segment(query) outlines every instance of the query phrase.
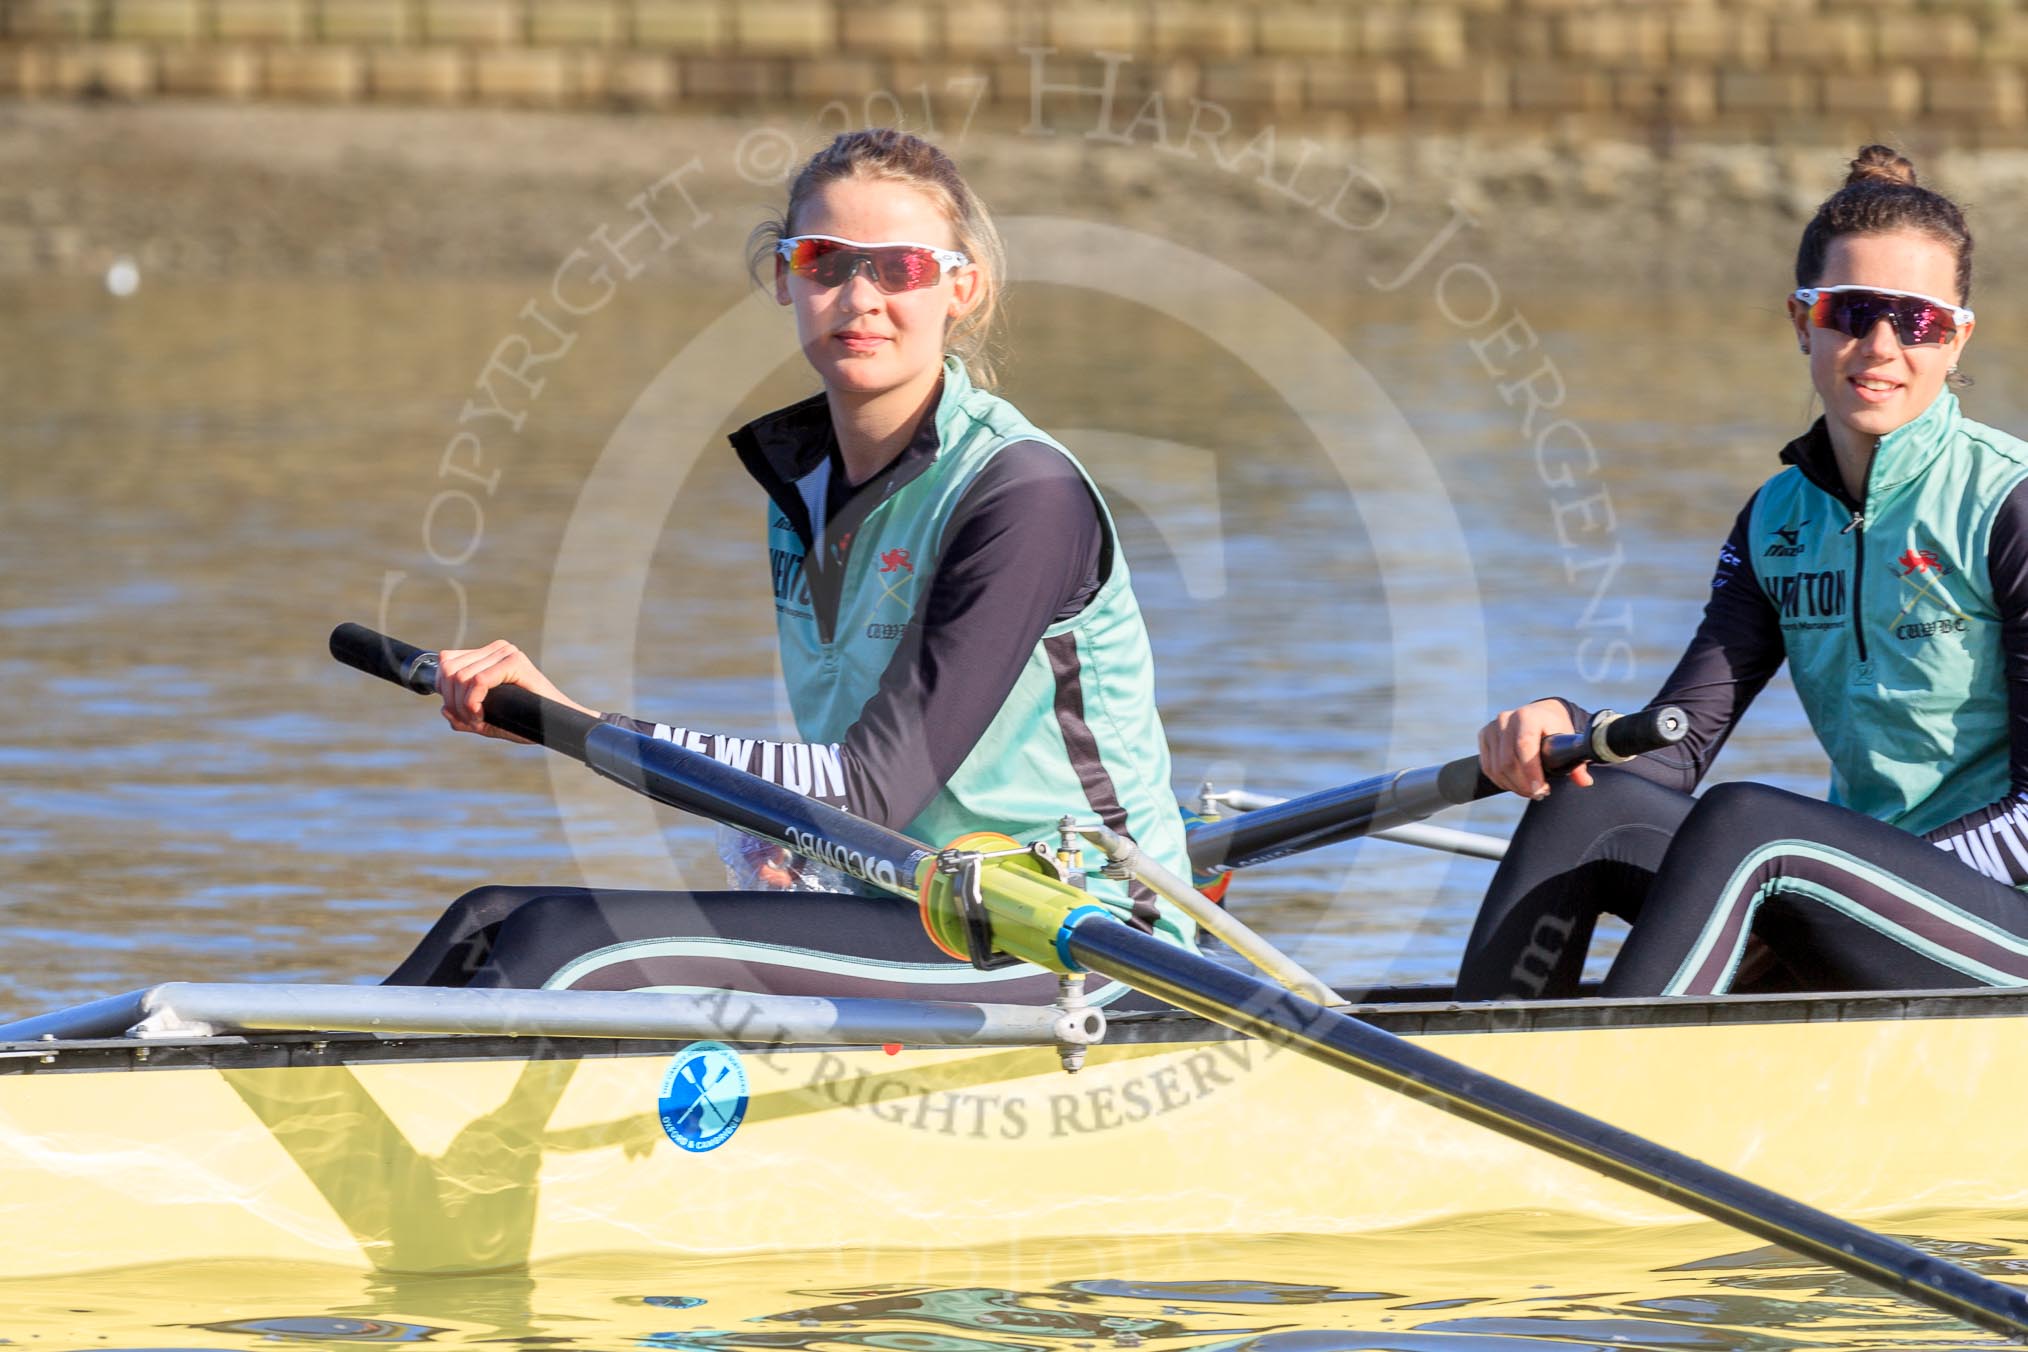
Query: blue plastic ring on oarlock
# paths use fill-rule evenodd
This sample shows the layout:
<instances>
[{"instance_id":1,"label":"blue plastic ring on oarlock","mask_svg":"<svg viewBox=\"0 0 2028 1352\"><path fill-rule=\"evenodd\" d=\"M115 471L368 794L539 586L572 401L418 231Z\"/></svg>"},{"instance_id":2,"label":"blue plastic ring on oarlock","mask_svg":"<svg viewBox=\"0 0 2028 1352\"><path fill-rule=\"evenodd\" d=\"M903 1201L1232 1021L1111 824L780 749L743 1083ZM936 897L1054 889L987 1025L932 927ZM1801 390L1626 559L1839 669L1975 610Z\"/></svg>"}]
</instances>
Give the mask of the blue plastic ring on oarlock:
<instances>
[{"instance_id":1,"label":"blue plastic ring on oarlock","mask_svg":"<svg viewBox=\"0 0 2028 1352\"><path fill-rule=\"evenodd\" d=\"M1070 956L1068 944L1072 931L1088 917L1094 916L1112 918L1112 913L1103 906L1088 904L1076 908L1067 915L1054 941L1054 947L1056 954L1069 972L1078 973L1086 970Z\"/></svg>"}]
</instances>

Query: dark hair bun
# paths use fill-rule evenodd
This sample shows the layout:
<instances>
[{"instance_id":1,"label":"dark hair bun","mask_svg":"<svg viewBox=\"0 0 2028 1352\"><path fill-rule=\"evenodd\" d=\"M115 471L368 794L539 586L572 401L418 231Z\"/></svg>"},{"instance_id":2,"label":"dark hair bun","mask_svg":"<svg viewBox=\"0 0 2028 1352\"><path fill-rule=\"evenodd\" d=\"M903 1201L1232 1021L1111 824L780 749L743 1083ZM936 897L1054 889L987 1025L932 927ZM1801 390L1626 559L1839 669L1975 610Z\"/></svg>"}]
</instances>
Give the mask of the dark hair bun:
<instances>
[{"instance_id":1,"label":"dark hair bun","mask_svg":"<svg viewBox=\"0 0 2028 1352\"><path fill-rule=\"evenodd\" d=\"M1856 158L1850 161L1850 171L1844 185L1848 187L1865 183L1900 184L1914 187L1917 183L1917 175L1912 163L1892 148L1877 144L1861 147Z\"/></svg>"}]
</instances>

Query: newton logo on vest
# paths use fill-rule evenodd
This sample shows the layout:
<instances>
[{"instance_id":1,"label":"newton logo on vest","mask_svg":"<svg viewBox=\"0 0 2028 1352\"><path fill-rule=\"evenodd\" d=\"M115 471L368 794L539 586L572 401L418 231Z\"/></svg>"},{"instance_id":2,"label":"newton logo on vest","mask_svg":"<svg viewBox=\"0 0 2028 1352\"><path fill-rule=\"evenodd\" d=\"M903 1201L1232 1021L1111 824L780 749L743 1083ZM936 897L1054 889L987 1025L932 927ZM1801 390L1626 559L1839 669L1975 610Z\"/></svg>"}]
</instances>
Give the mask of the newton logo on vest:
<instances>
[{"instance_id":1,"label":"newton logo on vest","mask_svg":"<svg viewBox=\"0 0 2028 1352\"><path fill-rule=\"evenodd\" d=\"M1848 596L1847 573L1842 569L1819 571L1807 571L1785 576L1770 577L1765 580L1763 588L1783 621L1803 619L1837 619L1847 614Z\"/></svg>"}]
</instances>

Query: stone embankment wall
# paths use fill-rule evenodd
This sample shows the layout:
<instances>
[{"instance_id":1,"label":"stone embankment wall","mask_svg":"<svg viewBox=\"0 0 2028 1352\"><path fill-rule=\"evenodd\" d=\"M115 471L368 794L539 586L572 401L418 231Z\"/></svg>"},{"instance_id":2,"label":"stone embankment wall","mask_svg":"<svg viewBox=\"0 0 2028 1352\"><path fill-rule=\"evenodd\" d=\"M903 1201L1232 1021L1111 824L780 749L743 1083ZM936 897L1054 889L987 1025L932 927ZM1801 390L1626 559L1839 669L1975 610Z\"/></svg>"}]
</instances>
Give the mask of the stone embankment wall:
<instances>
[{"instance_id":1,"label":"stone embankment wall","mask_svg":"<svg viewBox=\"0 0 2028 1352\"><path fill-rule=\"evenodd\" d=\"M1123 120L1152 91L1172 110L1192 99L1346 131L1401 127L1614 127L1830 142L1897 129L1962 145L2015 144L2028 130L2028 2L2018 0L1305 0L0 0L0 96L158 98L705 110L841 100L851 105L927 95L995 125L1020 124L1038 91L1036 47L1052 47L1043 83L1115 87Z\"/></svg>"}]
</instances>

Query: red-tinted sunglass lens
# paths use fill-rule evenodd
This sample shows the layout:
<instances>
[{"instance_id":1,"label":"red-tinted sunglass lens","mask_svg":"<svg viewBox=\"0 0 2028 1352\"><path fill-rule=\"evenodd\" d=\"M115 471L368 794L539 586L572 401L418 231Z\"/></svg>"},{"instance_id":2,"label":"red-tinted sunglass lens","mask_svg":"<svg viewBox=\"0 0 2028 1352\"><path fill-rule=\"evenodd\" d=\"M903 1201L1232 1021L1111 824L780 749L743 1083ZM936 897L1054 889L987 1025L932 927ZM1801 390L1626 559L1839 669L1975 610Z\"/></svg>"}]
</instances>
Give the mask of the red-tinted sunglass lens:
<instances>
[{"instance_id":1,"label":"red-tinted sunglass lens","mask_svg":"<svg viewBox=\"0 0 2028 1352\"><path fill-rule=\"evenodd\" d=\"M941 269L933 254L924 248L897 247L870 251L866 256L873 259L878 284L884 291L893 292L915 289L935 284L939 280Z\"/></svg>"},{"instance_id":2,"label":"red-tinted sunglass lens","mask_svg":"<svg viewBox=\"0 0 2028 1352\"><path fill-rule=\"evenodd\" d=\"M856 256L832 241L805 239L794 242L788 262L790 270L796 274L810 279L825 287L838 285L849 278Z\"/></svg>"},{"instance_id":3,"label":"red-tinted sunglass lens","mask_svg":"<svg viewBox=\"0 0 2028 1352\"><path fill-rule=\"evenodd\" d=\"M794 244L787 264L791 271L828 288L845 284L862 265L869 265L876 284L883 292L892 293L936 284L942 271L934 255L928 249L900 246L860 250L828 240L803 239Z\"/></svg>"}]
</instances>

